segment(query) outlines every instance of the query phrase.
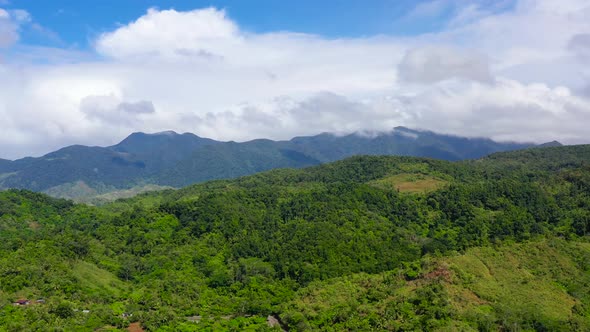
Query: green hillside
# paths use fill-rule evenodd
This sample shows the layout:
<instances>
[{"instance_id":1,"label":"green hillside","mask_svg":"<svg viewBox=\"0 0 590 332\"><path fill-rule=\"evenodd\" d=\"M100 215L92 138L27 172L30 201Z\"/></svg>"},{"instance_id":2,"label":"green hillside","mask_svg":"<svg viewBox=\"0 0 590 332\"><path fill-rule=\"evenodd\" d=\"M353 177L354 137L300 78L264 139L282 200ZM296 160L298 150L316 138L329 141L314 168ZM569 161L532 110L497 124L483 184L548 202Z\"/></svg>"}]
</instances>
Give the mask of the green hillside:
<instances>
[{"instance_id":1,"label":"green hillside","mask_svg":"<svg viewBox=\"0 0 590 332\"><path fill-rule=\"evenodd\" d=\"M460 160L480 157L494 152L515 150L535 146L529 143L496 142L483 138L464 138L398 127L389 132L371 135L353 134L341 136L326 133L314 136L294 138L288 141L274 141L266 139L258 139L246 142L222 142L200 137L190 133L178 134L171 131L152 134L133 133L118 144L108 147L91 147L78 145L66 147L38 158L25 158L14 161L0 160L0 189L25 189L46 193L52 196L94 203L104 201L112 197L122 197L121 192L138 192L147 187L181 187L210 180L234 178L278 168L300 168L338 160L360 154L373 155L393 155L427 157L445 160Z\"/></svg>"},{"instance_id":2,"label":"green hillside","mask_svg":"<svg viewBox=\"0 0 590 332\"><path fill-rule=\"evenodd\" d=\"M500 246L468 249L465 253L435 258L427 257L416 263L394 271L377 274L359 274L313 283L299 290L294 299L283 306L282 319L299 330L324 330L328 331L361 330L421 331L426 330L453 331L485 331L508 330L543 331L587 331L590 321L587 306L590 289L590 274L587 269L590 262L590 244L552 239Z\"/></svg>"},{"instance_id":3,"label":"green hillside","mask_svg":"<svg viewBox=\"0 0 590 332\"><path fill-rule=\"evenodd\" d=\"M11 190L0 193L0 331L48 330L69 331L124 329L134 322L151 331L258 331L288 329L292 331L321 330L461 331L494 330L521 331L590 330L590 177L590 145L537 149L497 154L476 161L450 162L423 158L362 156L304 169L279 169L233 180L218 180L180 189L146 193L97 208L25 191ZM283 325L272 328L267 323L268 315ZM21 306L11 304L23 298L33 303Z\"/></svg>"}]
</instances>

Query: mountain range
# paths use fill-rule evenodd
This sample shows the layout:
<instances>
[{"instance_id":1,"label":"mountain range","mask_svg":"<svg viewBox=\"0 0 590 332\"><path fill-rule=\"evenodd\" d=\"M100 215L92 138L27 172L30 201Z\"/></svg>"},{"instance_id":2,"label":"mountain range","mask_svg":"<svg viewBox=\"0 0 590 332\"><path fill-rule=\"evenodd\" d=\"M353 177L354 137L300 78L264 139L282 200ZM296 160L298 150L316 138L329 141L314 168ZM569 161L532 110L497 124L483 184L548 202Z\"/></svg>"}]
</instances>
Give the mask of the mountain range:
<instances>
[{"instance_id":1,"label":"mountain range","mask_svg":"<svg viewBox=\"0 0 590 332\"><path fill-rule=\"evenodd\" d=\"M0 189L17 188L44 192L57 197L82 199L133 188L145 188L180 187L208 180L237 177L277 168L299 168L338 160L355 155L401 155L433 158L453 161L478 158L496 152L521 149L536 146L531 143L498 142L485 138L470 138L439 134L430 131L416 130L397 126L391 132L373 134L355 133L343 136L327 133L305 137L296 137L287 141L276 141L265 139L258 139L242 143L217 141L188 133L181 134L171 131L149 134L138 132L132 134L116 145L105 147L93 147L78 145L69 146L37 158L29 157L13 161L0 159ZM560 145L557 141L548 145Z\"/></svg>"}]
</instances>

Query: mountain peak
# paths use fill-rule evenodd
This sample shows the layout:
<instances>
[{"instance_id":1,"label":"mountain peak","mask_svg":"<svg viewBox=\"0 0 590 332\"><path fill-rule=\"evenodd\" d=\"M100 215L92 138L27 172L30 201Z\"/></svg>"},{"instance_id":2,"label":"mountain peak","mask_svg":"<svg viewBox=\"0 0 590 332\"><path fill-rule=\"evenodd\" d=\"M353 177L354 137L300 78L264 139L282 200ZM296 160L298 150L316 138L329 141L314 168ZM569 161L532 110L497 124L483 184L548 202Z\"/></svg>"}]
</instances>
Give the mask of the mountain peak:
<instances>
[{"instance_id":1,"label":"mountain peak","mask_svg":"<svg viewBox=\"0 0 590 332\"><path fill-rule=\"evenodd\" d=\"M134 132L127 137L127 138L136 137L142 137L167 136L176 136L180 135L176 132L172 130L169 130L165 131L157 132L153 133L139 132Z\"/></svg>"},{"instance_id":2,"label":"mountain peak","mask_svg":"<svg viewBox=\"0 0 590 332\"><path fill-rule=\"evenodd\" d=\"M133 153L151 151L149 150L155 149L163 144L167 144L171 140L179 136L176 132L172 131L162 131L164 132L153 133L135 132L131 134L124 139L119 143L113 147L116 151L123 152L135 152Z\"/></svg>"},{"instance_id":3,"label":"mountain peak","mask_svg":"<svg viewBox=\"0 0 590 332\"><path fill-rule=\"evenodd\" d=\"M564 145L558 141L554 140L553 141L544 143L537 146L538 147L560 147Z\"/></svg>"}]
</instances>

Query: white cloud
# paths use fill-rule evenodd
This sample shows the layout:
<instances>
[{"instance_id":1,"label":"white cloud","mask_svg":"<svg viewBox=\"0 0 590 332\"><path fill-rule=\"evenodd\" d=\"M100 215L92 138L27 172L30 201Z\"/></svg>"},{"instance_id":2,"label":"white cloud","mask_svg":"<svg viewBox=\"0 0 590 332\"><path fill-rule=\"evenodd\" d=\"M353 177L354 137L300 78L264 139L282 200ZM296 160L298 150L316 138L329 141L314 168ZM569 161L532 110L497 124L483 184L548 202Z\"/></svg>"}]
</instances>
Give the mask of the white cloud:
<instances>
[{"instance_id":1,"label":"white cloud","mask_svg":"<svg viewBox=\"0 0 590 332\"><path fill-rule=\"evenodd\" d=\"M272 137L278 139L287 139L297 135L309 135L321 132L347 133L366 130L389 131L397 125L403 125L459 135L476 137L484 136L499 140L545 142L558 138L566 142L588 142L588 137L585 119L590 118L590 101L574 95L565 87L551 88L543 84L523 84L513 80L500 79L492 84L475 82L455 81L442 82L420 93L407 96L381 97L357 101L330 93L320 93L302 101L285 98L279 98L268 103L253 105L243 105L234 109L189 120L197 123L198 132L227 139L247 140L262 137Z\"/></svg>"},{"instance_id":2,"label":"white cloud","mask_svg":"<svg viewBox=\"0 0 590 332\"><path fill-rule=\"evenodd\" d=\"M180 12L174 10L165 10L149 9L147 14L135 21L112 32L102 34L95 45L100 53L116 58L143 57L161 56L176 57L179 51L212 54L225 53L226 49L239 42L238 29L234 22L227 18L225 12L212 8Z\"/></svg>"},{"instance_id":3,"label":"white cloud","mask_svg":"<svg viewBox=\"0 0 590 332\"><path fill-rule=\"evenodd\" d=\"M18 25L13 19L9 12L1 8L0 9L0 48L9 46L13 44L17 41L19 37L18 30Z\"/></svg>"},{"instance_id":4,"label":"white cloud","mask_svg":"<svg viewBox=\"0 0 590 332\"><path fill-rule=\"evenodd\" d=\"M0 7L0 48L8 48L14 46L19 41L22 30L28 29L49 40L56 42L61 42L59 36L53 31L45 27L34 21L31 15L28 11L21 9L13 9L7 10ZM3 2L0 0L0 5L7 4L9 2Z\"/></svg>"},{"instance_id":5,"label":"white cloud","mask_svg":"<svg viewBox=\"0 0 590 332\"><path fill-rule=\"evenodd\" d=\"M472 136L485 136L500 140L534 141L538 142L549 141L556 138L568 142L581 142L589 140L583 119L590 118L590 101L574 96L567 87L551 88L544 84L523 84L513 80L499 79L493 86L477 83L463 84L455 82L444 83L406 100L405 110L416 116L409 122L413 125L450 133Z\"/></svg>"},{"instance_id":6,"label":"white cloud","mask_svg":"<svg viewBox=\"0 0 590 332\"><path fill-rule=\"evenodd\" d=\"M488 65L487 59L483 56L468 50L462 50L445 47L427 47L409 50L405 55L398 67L398 72L401 78L406 81L416 83L433 83L455 78L472 80L483 82L490 82L493 80Z\"/></svg>"},{"instance_id":7,"label":"white cloud","mask_svg":"<svg viewBox=\"0 0 590 332\"><path fill-rule=\"evenodd\" d=\"M0 65L0 114L3 130L0 140L0 157L19 157L32 154L38 155L67 144L107 145L115 143L133 131L188 131L222 140L244 140L262 137L280 139L329 131L342 133L358 130L389 130L398 125L436 130L456 134L541 142L556 139L568 142L589 142L590 136L584 125L589 117L590 101L579 92L589 85L590 73L587 68L585 35L590 34L589 7L586 0L565 0L554 6L552 1L520 0L508 11L506 3L490 8L456 0L455 14L443 31L411 37L381 36L333 39L290 32L253 33L245 31L222 10L207 8L184 12L152 9L135 21L100 35L95 42L96 56L60 49L44 49L23 45L13 46L18 58ZM13 45L19 36L14 15L0 10L0 44L5 35L5 46ZM436 1L415 11L415 15L436 15L445 3ZM14 35L2 33L3 22L11 22Z\"/></svg>"},{"instance_id":8,"label":"white cloud","mask_svg":"<svg viewBox=\"0 0 590 332\"><path fill-rule=\"evenodd\" d=\"M155 113L154 104L148 101L128 102L120 101L115 95L106 95L104 96L89 96L84 98L80 104L80 110L87 116L90 121L99 121L108 126L125 126L129 127L135 125L140 125L142 115Z\"/></svg>"},{"instance_id":9,"label":"white cloud","mask_svg":"<svg viewBox=\"0 0 590 332\"><path fill-rule=\"evenodd\" d=\"M20 24L24 23L28 23L32 21L31 15L25 10L19 9L9 10L10 15L13 19L15 21Z\"/></svg>"}]
</instances>

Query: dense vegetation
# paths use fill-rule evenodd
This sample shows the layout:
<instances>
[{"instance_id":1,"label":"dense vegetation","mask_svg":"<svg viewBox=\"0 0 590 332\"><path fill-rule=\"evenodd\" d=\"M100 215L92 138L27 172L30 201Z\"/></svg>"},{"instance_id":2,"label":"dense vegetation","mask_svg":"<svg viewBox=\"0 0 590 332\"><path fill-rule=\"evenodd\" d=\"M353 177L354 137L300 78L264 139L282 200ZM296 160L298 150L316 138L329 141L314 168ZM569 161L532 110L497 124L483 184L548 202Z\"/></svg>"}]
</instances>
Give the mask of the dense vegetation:
<instances>
[{"instance_id":1,"label":"dense vegetation","mask_svg":"<svg viewBox=\"0 0 590 332\"><path fill-rule=\"evenodd\" d=\"M535 149L496 154L480 160L455 163L410 157L358 157L301 170L281 169L237 179L210 182L181 189L144 194L97 208L25 191L13 190L0 192L0 331L124 329L133 322L153 331L273 330L266 322L270 314L290 330L363 331L370 330L415 331L430 330L527 330L550 331L590 330L590 146ZM11 304L20 299L32 300L32 304L21 306Z\"/></svg>"},{"instance_id":2,"label":"dense vegetation","mask_svg":"<svg viewBox=\"0 0 590 332\"><path fill-rule=\"evenodd\" d=\"M380 155L404 155L436 158L446 160L458 160L470 158L478 158L493 152L512 150L531 146L532 144L500 143L487 139L471 139L444 135L398 127L392 132L371 136L354 134L343 136L328 134L306 137L298 137L288 141L275 141L260 139L242 143L217 141L199 137L190 133L180 134L169 132L154 134L134 133L115 146L105 147L69 146L39 158L26 158L14 161L0 160L0 189L17 188L43 192L55 197L74 199L83 202L99 202L114 197L125 197L129 190L135 192L150 189L155 185L165 187L181 187L208 180L233 178L276 168L299 168L343 159L357 154Z\"/></svg>"}]
</instances>

